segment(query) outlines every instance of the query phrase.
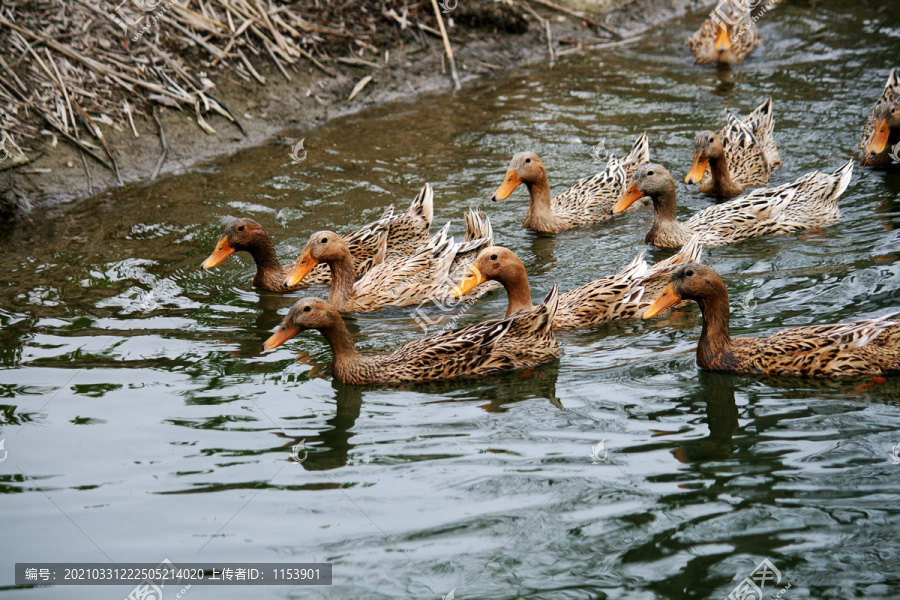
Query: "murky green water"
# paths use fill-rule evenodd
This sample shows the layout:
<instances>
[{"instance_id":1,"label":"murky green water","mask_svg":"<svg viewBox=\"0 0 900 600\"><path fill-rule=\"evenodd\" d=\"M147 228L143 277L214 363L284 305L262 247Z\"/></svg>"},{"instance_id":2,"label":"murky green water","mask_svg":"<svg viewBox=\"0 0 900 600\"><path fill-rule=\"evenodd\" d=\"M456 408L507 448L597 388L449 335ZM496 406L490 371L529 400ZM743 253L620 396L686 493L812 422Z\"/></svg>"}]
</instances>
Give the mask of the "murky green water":
<instances>
[{"instance_id":1,"label":"murky green water","mask_svg":"<svg viewBox=\"0 0 900 600\"><path fill-rule=\"evenodd\" d=\"M684 44L700 15L660 27L639 44L596 55L569 56L556 66L515 69L460 92L372 110L305 135L309 159L295 167L280 144L248 151L203 170L43 214L9 231L0 244L0 320L2 324L2 437L9 455L1 466L0 585L12 585L12 563L28 561L327 561L335 564L331 588L192 587L186 598L438 598L452 590L459 599L723 598L765 558L780 570L783 598L897 598L900 594L900 467L888 457L900 438L900 381L860 389L857 383L759 380L699 373L692 358L701 320L695 306L653 323L628 322L561 336L564 358L528 376L364 392L331 381L325 340L309 333L264 356L259 347L293 299L249 289L253 268L246 256L205 273L197 267L212 249L226 216L249 215L267 225L284 260L295 257L310 232L324 228L350 229L376 217L387 203L407 204L425 179L436 185L436 229L450 218L461 235L463 210L480 205L491 218L498 241L524 258L536 298L558 281L564 290L617 270L641 250L650 210L548 239L524 232L525 191L498 205L488 201L514 151L531 148L544 157L555 190L591 171L589 152L599 140L620 155L642 129L650 132L651 156L681 178L690 165L692 136L701 128L719 128L724 106L744 114L772 94L784 167L772 176L778 184L813 169L834 170L856 146L862 121L900 55L900 21L889 3L855 3L850 13L838 1L780 7L759 19L764 43L748 63L729 72L693 66ZM761 335L777 328L874 316L899 308L900 178L859 168L842 202L844 221L821 232L764 240L706 252L730 287L735 333ZM365 349L388 348L421 335L410 313L395 309L349 321ZM8 598L123 598L129 588L56 587L2 592ZM464 316L464 324L502 314L506 297L495 293ZM682 216L711 203L679 182ZM302 465L289 461L290 446L304 439L311 453ZM604 439L609 461L592 465L590 449Z\"/></svg>"}]
</instances>

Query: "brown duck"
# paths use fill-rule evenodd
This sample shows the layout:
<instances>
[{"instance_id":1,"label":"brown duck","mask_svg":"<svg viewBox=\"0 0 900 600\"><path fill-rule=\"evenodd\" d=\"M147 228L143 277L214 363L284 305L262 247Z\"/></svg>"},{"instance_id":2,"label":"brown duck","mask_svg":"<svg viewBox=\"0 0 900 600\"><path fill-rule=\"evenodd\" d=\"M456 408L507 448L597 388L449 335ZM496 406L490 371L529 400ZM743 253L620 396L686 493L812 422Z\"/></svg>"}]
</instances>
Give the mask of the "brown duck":
<instances>
[{"instance_id":1,"label":"brown duck","mask_svg":"<svg viewBox=\"0 0 900 600\"><path fill-rule=\"evenodd\" d=\"M379 385L485 376L511 370L534 367L558 357L560 351L553 332L552 323L558 302L558 291L555 285L542 304L536 309L507 318L493 320L411 341L389 354L366 356L359 353L338 310L325 301L317 298L304 298L293 306L277 331L265 342L263 349L268 350L279 346L302 330L316 329L323 334L331 347L333 354L331 369L334 378L346 384L363 385Z\"/></svg>"},{"instance_id":2,"label":"brown duck","mask_svg":"<svg viewBox=\"0 0 900 600\"><path fill-rule=\"evenodd\" d=\"M649 160L648 140L646 134L641 134L627 156L621 161L611 155L603 172L581 179L568 189L551 198L547 171L541 158L533 152L520 152L513 156L501 185L492 196L492 201L505 200L522 182L526 185L530 198L529 208L523 223L523 228L542 233L557 233L575 228L582 225L599 222L610 218L612 206L637 168Z\"/></svg>"},{"instance_id":3,"label":"brown duck","mask_svg":"<svg viewBox=\"0 0 900 600\"><path fill-rule=\"evenodd\" d=\"M862 165L884 169L900 169L900 110L900 78L897 74L896 69L892 69L882 95L865 123L859 147Z\"/></svg>"},{"instance_id":4,"label":"brown duck","mask_svg":"<svg viewBox=\"0 0 900 600\"><path fill-rule=\"evenodd\" d=\"M553 325L555 329L577 329L591 327L614 320L638 318L663 290L678 266L698 261L702 250L695 236L679 253L648 268L642 252L618 274L601 278L561 295ZM498 281L505 288L508 298L507 317L523 310L527 311L533 308L528 277L522 261L511 251L503 247L493 246L482 251L467 275L454 291L455 297L461 297L482 283L489 281Z\"/></svg>"},{"instance_id":5,"label":"brown duck","mask_svg":"<svg viewBox=\"0 0 900 600\"><path fill-rule=\"evenodd\" d=\"M293 271L288 275L285 286L296 285L319 264L325 263L331 271L331 288L328 300L339 312L371 312L390 306L409 306L428 301L438 301L449 297L450 292L474 260L481 248L492 245L494 236L489 222L479 211L471 211L466 215L467 231L465 241L457 243L449 233L450 222L426 244L422 245L410 255L391 260L386 260L355 281L354 261L346 242L332 231L315 232L307 243ZM478 295L489 290L480 290Z\"/></svg>"},{"instance_id":6,"label":"brown duck","mask_svg":"<svg viewBox=\"0 0 900 600\"><path fill-rule=\"evenodd\" d=\"M680 267L660 297L647 310L643 318L650 318L682 300L692 300L698 303L703 317L703 325L697 349L697 364L704 370L753 375L851 377L900 374L900 322L888 320L890 316L841 324L812 326L783 330L767 338L731 337L729 325L730 308L727 289L721 277L710 267L692 264Z\"/></svg>"},{"instance_id":7,"label":"brown duck","mask_svg":"<svg viewBox=\"0 0 900 600\"><path fill-rule=\"evenodd\" d=\"M696 64L718 63L723 64L741 64L745 59L760 43L759 32L747 7L739 2L719 2L713 14L704 21L699 30L694 33L688 42L688 46L693 53Z\"/></svg>"},{"instance_id":8,"label":"brown duck","mask_svg":"<svg viewBox=\"0 0 900 600\"><path fill-rule=\"evenodd\" d=\"M707 130L699 133L695 138L693 164L685 179L688 184L699 183L699 192L722 197L739 195L746 187L766 184L769 180L772 168L782 164L774 138L774 120L771 97L741 121L726 109L726 124L719 134Z\"/></svg>"},{"instance_id":9,"label":"brown duck","mask_svg":"<svg viewBox=\"0 0 900 600\"><path fill-rule=\"evenodd\" d=\"M823 227L837 222L841 217L836 203L852 179L852 159L831 174L811 172L789 183L774 188L761 188L734 199L702 210L682 224L677 219L677 200L675 183L668 171L660 165L648 164L639 169L631 186L614 208L613 212L620 212L642 197L651 196L654 208L654 223L644 238L646 242L660 248L674 250L687 243L694 234L700 234L700 245L707 247L721 246L760 236L789 234L807 229Z\"/></svg>"},{"instance_id":10,"label":"brown duck","mask_svg":"<svg viewBox=\"0 0 900 600\"><path fill-rule=\"evenodd\" d=\"M393 216L393 206L388 207L381 218L351 233L343 238L356 262L357 273L364 274L383 260L409 254L427 240L431 222L433 218L433 189L426 183L405 214ZM273 243L264 228L256 221L244 218L231 221L219 239L214 251L201 265L205 270L219 265L233 253L243 251L250 253L256 264L257 270L253 280L253 288L283 293L303 288L309 285L330 282L330 273L324 265L304 280L293 285L286 285L285 280L293 269L293 264L280 264Z\"/></svg>"}]
</instances>

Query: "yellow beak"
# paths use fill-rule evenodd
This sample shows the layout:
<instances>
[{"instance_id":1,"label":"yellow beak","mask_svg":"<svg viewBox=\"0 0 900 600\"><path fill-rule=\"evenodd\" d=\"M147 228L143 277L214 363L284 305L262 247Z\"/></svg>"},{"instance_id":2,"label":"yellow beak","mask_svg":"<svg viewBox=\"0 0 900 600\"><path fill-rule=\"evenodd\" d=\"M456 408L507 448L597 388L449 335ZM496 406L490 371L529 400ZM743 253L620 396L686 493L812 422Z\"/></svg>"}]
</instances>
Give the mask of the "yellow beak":
<instances>
[{"instance_id":1,"label":"yellow beak","mask_svg":"<svg viewBox=\"0 0 900 600\"><path fill-rule=\"evenodd\" d=\"M214 252L201 264L201 268L208 269L218 266L228 257L235 252L235 249L231 247L226 236L222 236L218 241Z\"/></svg>"},{"instance_id":2,"label":"yellow beak","mask_svg":"<svg viewBox=\"0 0 900 600\"><path fill-rule=\"evenodd\" d=\"M504 181L491 198L495 201L505 199L523 182L519 179L516 168L510 168L505 175Z\"/></svg>"},{"instance_id":3,"label":"yellow beak","mask_svg":"<svg viewBox=\"0 0 900 600\"><path fill-rule=\"evenodd\" d=\"M300 329L294 325L289 323L283 323L279 329L266 340L263 346L263 350L270 350L280 346L300 332Z\"/></svg>"},{"instance_id":4,"label":"yellow beak","mask_svg":"<svg viewBox=\"0 0 900 600\"><path fill-rule=\"evenodd\" d=\"M454 289L450 294L455 298L461 298L479 285L487 281L476 265L473 265L462 281Z\"/></svg>"},{"instance_id":5,"label":"yellow beak","mask_svg":"<svg viewBox=\"0 0 900 600\"><path fill-rule=\"evenodd\" d=\"M638 190L636 183L632 183L631 187L623 194L615 205L612 210L613 214L616 214L622 212L631 206L636 201L643 197L643 193Z\"/></svg>"},{"instance_id":6,"label":"yellow beak","mask_svg":"<svg viewBox=\"0 0 900 600\"><path fill-rule=\"evenodd\" d=\"M648 319L653 317L670 307L682 301L682 297L675 293L674 288L674 283L669 283L661 294L645 312L642 319Z\"/></svg>"},{"instance_id":7,"label":"yellow beak","mask_svg":"<svg viewBox=\"0 0 900 600\"><path fill-rule=\"evenodd\" d=\"M882 153L886 149L890 134L890 129L887 124L887 120L884 119L876 123L876 128L872 135L871 140L867 148L867 153L874 155Z\"/></svg>"},{"instance_id":8,"label":"yellow beak","mask_svg":"<svg viewBox=\"0 0 900 600\"><path fill-rule=\"evenodd\" d=\"M715 41L715 51L723 51L730 50L731 46L730 31L730 27L726 24L721 24L718 29Z\"/></svg>"},{"instance_id":9,"label":"yellow beak","mask_svg":"<svg viewBox=\"0 0 900 600\"><path fill-rule=\"evenodd\" d=\"M319 262L311 257L310 250L306 250L297 260L293 270L285 280L284 285L290 287L292 287L299 284L318 263Z\"/></svg>"},{"instance_id":10,"label":"yellow beak","mask_svg":"<svg viewBox=\"0 0 900 600\"><path fill-rule=\"evenodd\" d=\"M692 166L685 178L685 183L690 184L699 183L707 170L709 159L702 158L699 153L695 153Z\"/></svg>"}]
</instances>

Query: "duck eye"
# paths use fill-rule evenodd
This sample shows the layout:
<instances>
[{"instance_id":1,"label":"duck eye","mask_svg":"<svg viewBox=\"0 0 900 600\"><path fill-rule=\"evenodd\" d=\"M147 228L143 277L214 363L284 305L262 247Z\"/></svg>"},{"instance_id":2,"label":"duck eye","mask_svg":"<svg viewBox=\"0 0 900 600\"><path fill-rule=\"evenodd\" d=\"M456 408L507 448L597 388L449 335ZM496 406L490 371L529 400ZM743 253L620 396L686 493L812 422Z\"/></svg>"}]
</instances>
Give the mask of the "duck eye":
<instances>
[{"instance_id":1,"label":"duck eye","mask_svg":"<svg viewBox=\"0 0 900 600\"><path fill-rule=\"evenodd\" d=\"M714 141L714 140L711 136L708 140L709 143L713 143Z\"/></svg>"},{"instance_id":2,"label":"duck eye","mask_svg":"<svg viewBox=\"0 0 900 600\"><path fill-rule=\"evenodd\" d=\"M242 225L237 228L238 231L244 231L245 227L246 226Z\"/></svg>"},{"instance_id":3,"label":"duck eye","mask_svg":"<svg viewBox=\"0 0 900 600\"><path fill-rule=\"evenodd\" d=\"M497 254L492 254L490 258L491 261L497 260L498 256Z\"/></svg>"},{"instance_id":4,"label":"duck eye","mask_svg":"<svg viewBox=\"0 0 900 600\"><path fill-rule=\"evenodd\" d=\"M527 158L525 161L525 163L529 163L531 162L531 158Z\"/></svg>"},{"instance_id":5,"label":"duck eye","mask_svg":"<svg viewBox=\"0 0 900 600\"><path fill-rule=\"evenodd\" d=\"M309 312L311 311L311 307L309 306L305 306L303 309L304 312Z\"/></svg>"},{"instance_id":6,"label":"duck eye","mask_svg":"<svg viewBox=\"0 0 900 600\"><path fill-rule=\"evenodd\" d=\"M692 269L689 269L685 271L685 275L686 277L690 277L694 275L694 273Z\"/></svg>"},{"instance_id":7,"label":"duck eye","mask_svg":"<svg viewBox=\"0 0 900 600\"><path fill-rule=\"evenodd\" d=\"M653 170L647 172L648 177L649 176L651 176L655 173L652 171Z\"/></svg>"},{"instance_id":8,"label":"duck eye","mask_svg":"<svg viewBox=\"0 0 900 600\"><path fill-rule=\"evenodd\" d=\"M327 237L323 237L321 241L323 244L328 242L328 238Z\"/></svg>"}]
</instances>

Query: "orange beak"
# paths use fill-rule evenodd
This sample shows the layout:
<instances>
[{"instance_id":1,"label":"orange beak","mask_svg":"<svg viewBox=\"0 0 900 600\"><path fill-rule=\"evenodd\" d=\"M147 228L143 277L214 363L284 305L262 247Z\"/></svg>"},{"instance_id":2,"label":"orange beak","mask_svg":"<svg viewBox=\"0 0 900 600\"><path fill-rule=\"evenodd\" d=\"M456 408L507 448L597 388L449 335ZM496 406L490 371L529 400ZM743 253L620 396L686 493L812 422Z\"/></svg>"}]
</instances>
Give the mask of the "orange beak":
<instances>
[{"instance_id":1,"label":"orange beak","mask_svg":"<svg viewBox=\"0 0 900 600\"><path fill-rule=\"evenodd\" d=\"M884 119L876 123L876 128L872 135L871 140L867 148L867 153L874 155L879 154L885 150L889 139L890 129L887 124L887 120Z\"/></svg>"},{"instance_id":2,"label":"orange beak","mask_svg":"<svg viewBox=\"0 0 900 600\"><path fill-rule=\"evenodd\" d=\"M452 297L457 298L462 298L463 296L482 283L486 282L487 280L476 265L473 265L462 281L454 289L451 293Z\"/></svg>"},{"instance_id":3,"label":"orange beak","mask_svg":"<svg viewBox=\"0 0 900 600\"><path fill-rule=\"evenodd\" d=\"M731 49L730 26L726 24L720 24L717 33L715 41L715 50L720 52L729 50Z\"/></svg>"},{"instance_id":4,"label":"orange beak","mask_svg":"<svg viewBox=\"0 0 900 600\"><path fill-rule=\"evenodd\" d=\"M231 247L226 236L222 236L218 241L214 251L201 265L202 268L209 269L217 266L223 262L223 261L236 251Z\"/></svg>"},{"instance_id":5,"label":"orange beak","mask_svg":"<svg viewBox=\"0 0 900 600\"><path fill-rule=\"evenodd\" d=\"M263 346L263 350L270 350L280 346L300 332L300 328L290 323L283 323L279 329L266 340Z\"/></svg>"},{"instance_id":6,"label":"orange beak","mask_svg":"<svg viewBox=\"0 0 900 600\"><path fill-rule=\"evenodd\" d=\"M690 184L699 183L703 177L707 169L709 160L708 158L702 158L699 153L695 153L692 166L685 178L685 183Z\"/></svg>"},{"instance_id":7,"label":"orange beak","mask_svg":"<svg viewBox=\"0 0 900 600\"><path fill-rule=\"evenodd\" d=\"M492 201L505 200L522 182L518 176L516 168L510 168L505 175L504 181L496 191L492 197Z\"/></svg>"},{"instance_id":8,"label":"orange beak","mask_svg":"<svg viewBox=\"0 0 900 600\"><path fill-rule=\"evenodd\" d=\"M629 189L625 192L612 209L612 213L615 214L622 212L631 206L636 201L643 197L645 195L637 189L637 183L633 183Z\"/></svg>"},{"instance_id":9,"label":"orange beak","mask_svg":"<svg viewBox=\"0 0 900 600\"><path fill-rule=\"evenodd\" d=\"M318 263L318 262L311 257L310 250L306 250L298 259L293 270L284 282L285 286L291 287L299 284Z\"/></svg>"},{"instance_id":10,"label":"orange beak","mask_svg":"<svg viewBox=\"0 0 900 600\"><path fill-rule=\"evenodd\" d=\"M682 299L674 290L674 283L669 283L667 286L656 300L645 312L642 319L648 319L653 317L670 307L682 301Z\"/></svg>"}]
</instances>

